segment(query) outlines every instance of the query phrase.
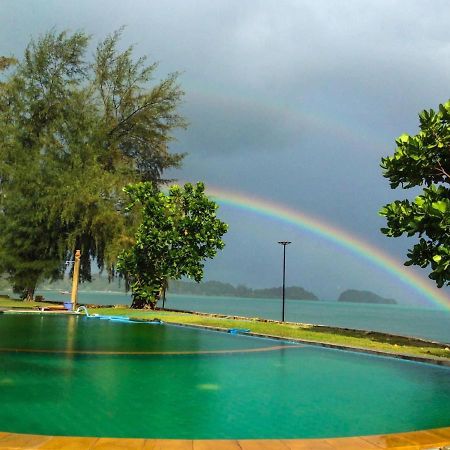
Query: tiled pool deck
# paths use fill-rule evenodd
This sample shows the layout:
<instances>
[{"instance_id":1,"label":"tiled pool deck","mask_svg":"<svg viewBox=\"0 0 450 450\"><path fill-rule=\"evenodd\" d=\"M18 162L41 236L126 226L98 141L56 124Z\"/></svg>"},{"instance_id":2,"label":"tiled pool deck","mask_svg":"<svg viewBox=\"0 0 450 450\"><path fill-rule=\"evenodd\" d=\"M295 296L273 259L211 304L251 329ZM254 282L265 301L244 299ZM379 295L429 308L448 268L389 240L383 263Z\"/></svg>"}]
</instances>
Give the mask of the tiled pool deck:
<instances>
[{"instance_id":1,"label":"tiled pool deck","mask_svg":"<svg viewBox=\"0 0 450 450\"><path fill-rule=\"evenodd\" d=\"M435 450L450 446L450 427L395 434L379 435L343 438L317 439L257 440L180 440L146 439L125 439L51 436L19 434L0 432L0 449L5 450L29 449L52 450L261 450L363 450L367 449L418 450Z\"/></svg>"}]
</instances>

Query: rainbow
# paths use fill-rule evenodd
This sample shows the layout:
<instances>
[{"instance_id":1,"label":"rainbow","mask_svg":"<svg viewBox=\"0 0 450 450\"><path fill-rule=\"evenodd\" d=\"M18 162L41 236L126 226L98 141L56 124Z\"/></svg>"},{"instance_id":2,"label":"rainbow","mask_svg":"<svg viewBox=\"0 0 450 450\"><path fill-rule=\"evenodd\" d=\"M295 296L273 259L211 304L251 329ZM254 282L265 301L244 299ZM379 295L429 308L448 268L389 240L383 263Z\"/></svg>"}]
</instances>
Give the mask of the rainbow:
<instances>
[{"instance_id":1,"label":"rainbow","mask_svg":"<svg viewBox=\"0 0 450 450\"><path fill-rule=\"evenodd\" d=\"M443 292L438 292L436 288L430 287L420 276L413 273L392 257L374 246L355 237L340 228L328 224L302 212L290 208L285 205L280 204L246 194L231 191L208 186L207 193L219 203L267 217L283 221L322 238L368 261L399 279L407 285L412 287L434 305L450 310L450 298Z\"/></svg>"},{"instance_id":2,"label":"rainbow","mask_svg":"<svg viewBox=\"0 0 450 450\"><path fill-rule=\"evenodd\" d=\"M266 98L262 101L250 96L248 92L226 93L218 92L216 87L203 85L199 86L192 83L189 89L189 103L201 102L204 108L219 108L223 110L236 109L247 112L249 117L257 117L263 112L274 118L283 118L284 123L298 129L311 129L321 132L325 129L327 133L331 133L338 139L357 144L359 150L363 142L365 148L378 150L392 144L392 138L387 141L382 139L370 129L361 130L361 124L358 124L359 131L355 132L355 128L339 117L326 113L323 109L317 111L300 107L298 103L294 106L285 103L281 103L277 100Z\"/></svg>"}]
</instances>

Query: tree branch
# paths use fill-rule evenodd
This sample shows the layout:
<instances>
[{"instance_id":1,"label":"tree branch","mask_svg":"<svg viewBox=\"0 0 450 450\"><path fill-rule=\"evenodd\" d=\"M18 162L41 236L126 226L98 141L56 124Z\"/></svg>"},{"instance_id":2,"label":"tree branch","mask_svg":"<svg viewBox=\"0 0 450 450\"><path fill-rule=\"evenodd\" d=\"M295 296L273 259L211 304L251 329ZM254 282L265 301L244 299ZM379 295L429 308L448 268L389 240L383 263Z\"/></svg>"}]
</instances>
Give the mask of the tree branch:
<instances>
[{"instance_id":1,"label":"tree branch","mask_svg":"<svg viewBox=\"0 0 450 450\"><path fill-rule=\"evenodd\" d=\"M450 180L450 175L443 167L440 161L438 161L438 163L439 169L438 167L437 172L443 175L448 179L446 180Z\"/></svg>"}]
</instances>

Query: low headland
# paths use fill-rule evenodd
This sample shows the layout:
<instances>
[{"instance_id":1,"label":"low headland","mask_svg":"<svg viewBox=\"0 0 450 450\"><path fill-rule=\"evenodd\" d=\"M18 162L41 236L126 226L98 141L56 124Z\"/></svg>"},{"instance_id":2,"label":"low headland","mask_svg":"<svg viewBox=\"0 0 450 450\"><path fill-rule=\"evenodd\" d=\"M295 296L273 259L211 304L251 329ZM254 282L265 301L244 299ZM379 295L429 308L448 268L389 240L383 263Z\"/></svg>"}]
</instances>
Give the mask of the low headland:
<instances>
[{"instance_id":1,"label":"low headland","mask_svg":"<svg viewBox=\"0 0 450 450\"><path fill-rule=\"evenodd\" d=\"M252 288L242 284L235 286L232 284L213 280L196 283L191 281L175 280L171 280L169 286L169 293L174 294L221 297L258 298L280 298L282 294L282 286L264 288ZM362 303L395 304L399 303L394 299L385 298L375 293L365 290L347 289L342 292L336 301L343 302ZM123 281L119 279L109 281L106 277L99 275L93 276L92 282L80 284L80 289L84 291L109 292L123 292L124 288ZM296 285L285 287L285 298L292 300L320 301L319 296L303 287ZM43 290L67 290L69 285L66 279L53 282L45 283L39 288Z\"/></svg>"},{"instance_id":2,"label":"low headland","mask_svg":"<svg viewBox=\"0 0 450 450\"><path fill-rule=\"evenodd\" d=\"M433 361L450 362L450 347L444 344L416 338L398 336L377 332L356 330L298 323L282 323L266 319L248 318L201 313L194 313L166 310L140 310L132 309L122 305L106 307L88 306L95 309L95 313L109 315L124 315L137 319L152 319L157 318L168 323L203 326L223 329L238 328L250 329L253 333L283 338L299 339L306 342L328 344L369 351L384 352L389 354L423 358ZM0 309L22 309L27 308L34 309L46 307L54 307L58 303L50 302L25 302L0 296Z\"/></svg>"},{"instance_id":3,"label":"low headland","mask_svg":"<svg viewBox=\"0 0 450 450\"><path fill-rule=\"evenodd\" d=\"M397 300L390 298L385 298L374 293L370 291L362 290L349 289L341 293L337 301L340 302L366 303L379 304L397 304Z\"/></svg>"}]
</instances>

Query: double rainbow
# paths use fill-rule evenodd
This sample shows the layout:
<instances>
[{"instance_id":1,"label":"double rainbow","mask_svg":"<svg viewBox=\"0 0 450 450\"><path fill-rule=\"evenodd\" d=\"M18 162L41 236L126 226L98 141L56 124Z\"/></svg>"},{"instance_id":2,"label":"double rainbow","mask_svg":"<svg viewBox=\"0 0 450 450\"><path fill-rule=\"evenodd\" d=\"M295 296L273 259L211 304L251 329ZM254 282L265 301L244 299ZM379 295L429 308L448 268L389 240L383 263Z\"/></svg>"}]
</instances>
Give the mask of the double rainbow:
<instances>
[{"instance_id":1,"label":"double rainbow","mask_svg":"<svg viewBox=\"0 0 450 450\"><path fill-rule=\"evenodd\" d=\"M347 232L333 225L332 226L309 215L281 204L277 204L264 199L240 193L222 189L207 187L207 194L213 197L218 203L263 216L280 220L320 237L338 246L384 270L414 289L423 296L433 305L450 310L450 299L446 294L430 287L420 276L415 274L392 257L374 246L351 235Z\"/></svg>"}]
</instances>

